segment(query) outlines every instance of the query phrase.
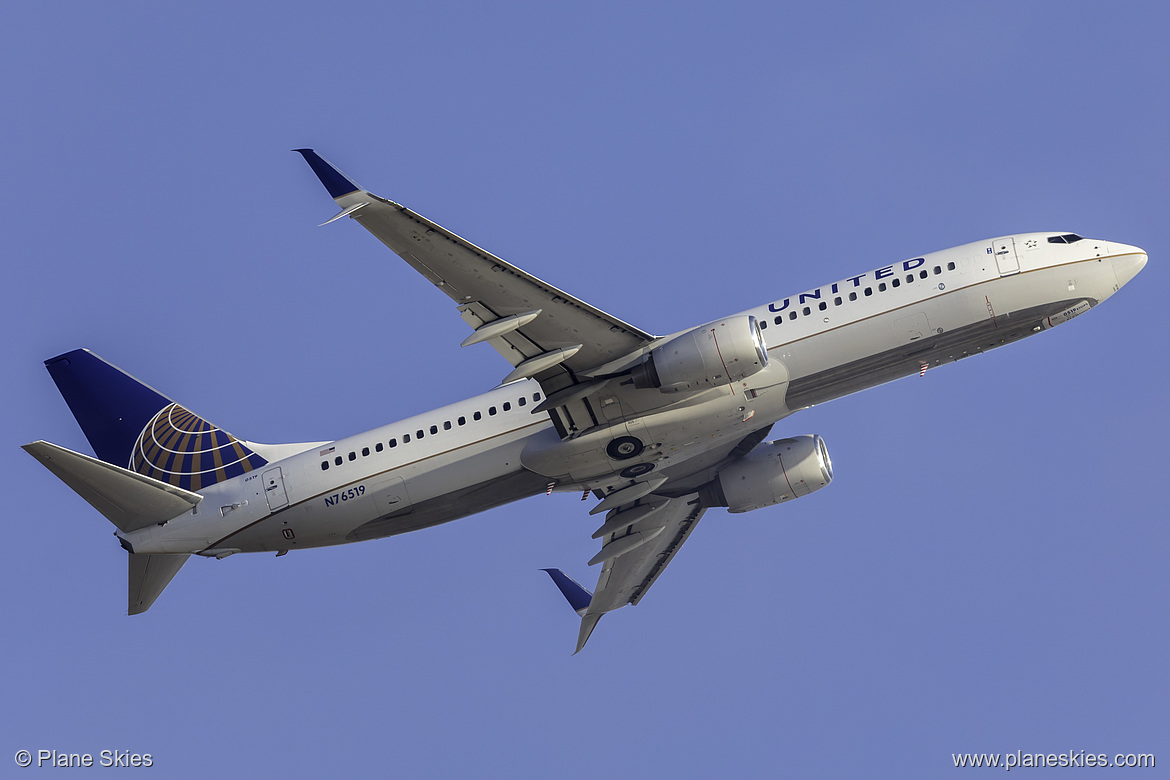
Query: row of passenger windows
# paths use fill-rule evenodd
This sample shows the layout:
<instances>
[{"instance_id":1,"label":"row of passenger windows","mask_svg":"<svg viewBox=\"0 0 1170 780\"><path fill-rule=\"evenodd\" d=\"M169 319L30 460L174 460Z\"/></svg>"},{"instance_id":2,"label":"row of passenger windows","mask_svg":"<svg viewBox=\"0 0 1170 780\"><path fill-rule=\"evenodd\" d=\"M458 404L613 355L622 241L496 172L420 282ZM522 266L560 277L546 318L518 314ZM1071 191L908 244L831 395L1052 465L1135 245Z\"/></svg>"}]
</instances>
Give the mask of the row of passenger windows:
<instances>
[{"instance_id":1,"label":"row of passenger windows","mask_svg":"<svg viewBox=\"0 0 1170 780\"><path fill-rule=\"evenodd\" d=\"M440 424L432 424L426 429L417 429L413 434L407 433L403 434L400 441L397 437L389 439L387 443L380 442L374 443L373 452L382 452L387 448L395 448L400 444L409 444L413 439L420 440L429 434L434 435L439 434ZM468 419L464 416L460 416L454 423L450 420L444 421L441 425L442 430L448 431L455 427L460 427L468 424ZM499 409L495 406L489 406L487 412L488 416L494 416L501 412L510 412L513 408L511 401L504 401ZM350 451L347 456L338 455L333 458L333 465L342 466L346 459L354 462L358 457L358 451ZM522 396L517 399L517 407L524 407L528 405L529 401L527 397ZM483 420L483 413L477 410L472 414L471 422ZM371 447L363 447L360 452L360 457L368 457L371 453ZM323 460L321 464L322 471L330 469L330 460ZM532 402L539 402L541 398L541 393L534 393L531 397Z\"/></svg>"},{"instance_id":2,"label":"row of passenger windows","mask_svg":"<svg viewBox=\"0 0 1170 780\"><path fill-rule=\"evenodd\" d=\"M889 283L890 287L896 288L901 286L902 280L895 276ZM926 280L930 274L925 268L918 272L917 278ZM865 287L862 291L862 295L868 297L874 294L874 287ZM807 316L811 314L813 308L805 306L800 310L799 315ZM817 304L817 310L826 311L829 305L827 301L822 301ZM877 285L877 292L884 292L888 289L887 283L883 281ZM905 275L905 282L909 284L914 282L916 278L912 272ZM833 298L833 306L839 306L843 304L844 300L840 295ZM788 320L795 320L798 316L798 311L794 309L787 314ZM859 298L857 290L848 294L848 301L855 301ZM775 325L781 325L785 317L781 314L776 316L773 321ZM943 267L935 265L932 270L934 275L942 275ZM947 262L946 271L952 271L956 270L955 262ZM767 320L761 320L759 324L761 329L765 329L769 326Z\"/></svg>"}]
</instances>

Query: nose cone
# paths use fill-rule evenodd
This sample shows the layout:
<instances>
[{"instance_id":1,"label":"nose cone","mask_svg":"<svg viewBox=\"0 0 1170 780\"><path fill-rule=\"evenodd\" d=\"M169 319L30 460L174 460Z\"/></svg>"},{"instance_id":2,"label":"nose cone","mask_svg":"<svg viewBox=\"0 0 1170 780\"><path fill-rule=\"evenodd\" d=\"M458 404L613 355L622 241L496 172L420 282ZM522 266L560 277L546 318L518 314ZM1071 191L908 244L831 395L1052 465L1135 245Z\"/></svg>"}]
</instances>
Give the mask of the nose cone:
<instances>
[{"instance_id":1,"label":"nose cone","mask_svg":"<svg viewBox=\"0 0 1170 780\"><path fill-rule=\"evenodd\" d=\"M1118 287L1124 286L1138 274L1146 264L1148 258L1146 252L1138 247L1111 243L1110 249L1115 253L1112 260Z\"/></svg>"}]
</instances>

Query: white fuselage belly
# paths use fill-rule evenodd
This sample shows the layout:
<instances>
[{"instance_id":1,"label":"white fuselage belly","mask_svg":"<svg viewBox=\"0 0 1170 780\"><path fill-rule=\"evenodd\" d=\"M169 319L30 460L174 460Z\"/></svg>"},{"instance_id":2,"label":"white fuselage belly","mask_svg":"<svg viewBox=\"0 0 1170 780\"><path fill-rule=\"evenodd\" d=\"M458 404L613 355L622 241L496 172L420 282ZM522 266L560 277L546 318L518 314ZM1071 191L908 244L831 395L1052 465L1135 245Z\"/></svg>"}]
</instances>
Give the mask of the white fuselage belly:
<instances>
[{"instance_id":1,"label":"white fuselage belly","mask_svg":"<svg viewBox=\"0 0 1170 780\"><path fill-rule=\"evenodd\" d=\"M1015 236L1020 269L1003 276L986 241L926 255L745 312L763 323L770 360L767 368L741 382L713 389L676 406L560 441L546 413L530 413L542 395L536 381L519 381L468 400L301 453L202 491L205 498L193 512L123 537L138 553L281 551L377 538L446 522L537 493L552 485L560 490L597 488L613 482L616 464L607 458L603 447L617 435L638 433L649 445L644 454L619 465L653 462L661 475L684 474L703 453L764 428L796 410L1022 338L1040 330L1048 319L1084 300L1094 307L1121 286L1114 266L1134 248L1117 246L1112 256L1102 242L1054 246L1028 236Z\"/></svg>"}]
</instances>

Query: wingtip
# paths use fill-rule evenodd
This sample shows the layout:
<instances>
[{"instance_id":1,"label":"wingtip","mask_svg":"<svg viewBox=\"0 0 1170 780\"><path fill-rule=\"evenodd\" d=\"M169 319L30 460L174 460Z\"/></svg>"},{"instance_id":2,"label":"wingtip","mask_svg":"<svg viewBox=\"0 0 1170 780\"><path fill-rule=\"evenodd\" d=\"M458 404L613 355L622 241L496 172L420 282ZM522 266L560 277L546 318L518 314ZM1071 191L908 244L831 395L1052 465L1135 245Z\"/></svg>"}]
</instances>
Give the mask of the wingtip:
<instances>
[{"instance_id":1,"label":"wingtip","mask_svg":"<svg viewBox=\"0 0 1170 780\"><path fill-rule=\"evenodd\" d=\"M582 621L579 633L577 645L573 655L579 653L585 646L599 621L605 613L587 613L582 617Z\"/></svg>"},{"instance_id":2,"label":"wingtip","mask_svg":"<svg viewBox=\"0 0 1170 780\"><path fill-rule=\"evenodd\" d=\"M360 190L359 186L343 174L334 166L310 148L300 148L291 151L301 154L331 196L335 199Z\"/></svg>"},{"instance_id":3,"label":"wingtip","mask_svg":"<svg viewBox=\"0 0 1170 780\"><path fill-rule=\"evenodd\" d=\"M582 615L589 606L593 595L586 589L559 569L555 568L541 569L548 574L570 605L578 615Z\"/></svg>"}]
</instances>

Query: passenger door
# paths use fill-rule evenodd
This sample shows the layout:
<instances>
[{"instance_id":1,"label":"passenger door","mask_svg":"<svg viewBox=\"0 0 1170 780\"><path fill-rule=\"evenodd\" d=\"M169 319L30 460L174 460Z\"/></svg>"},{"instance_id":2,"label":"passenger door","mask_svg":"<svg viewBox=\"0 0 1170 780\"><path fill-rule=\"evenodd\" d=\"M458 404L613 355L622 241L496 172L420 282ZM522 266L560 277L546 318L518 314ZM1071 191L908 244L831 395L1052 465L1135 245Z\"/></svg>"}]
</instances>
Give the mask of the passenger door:
<instances>
[{"instance_id":1,"label":"passenger door","mask_svg":"<svg viewBox=\"0 0 1170 780\"><path fill-rule=\"evenodd\" d=\"M1019 263L1012 237L1004 237L993 241L993 251L1000 276L1004 276L1014 274L1020 271Z\"/></svg>"}]
</instances>

